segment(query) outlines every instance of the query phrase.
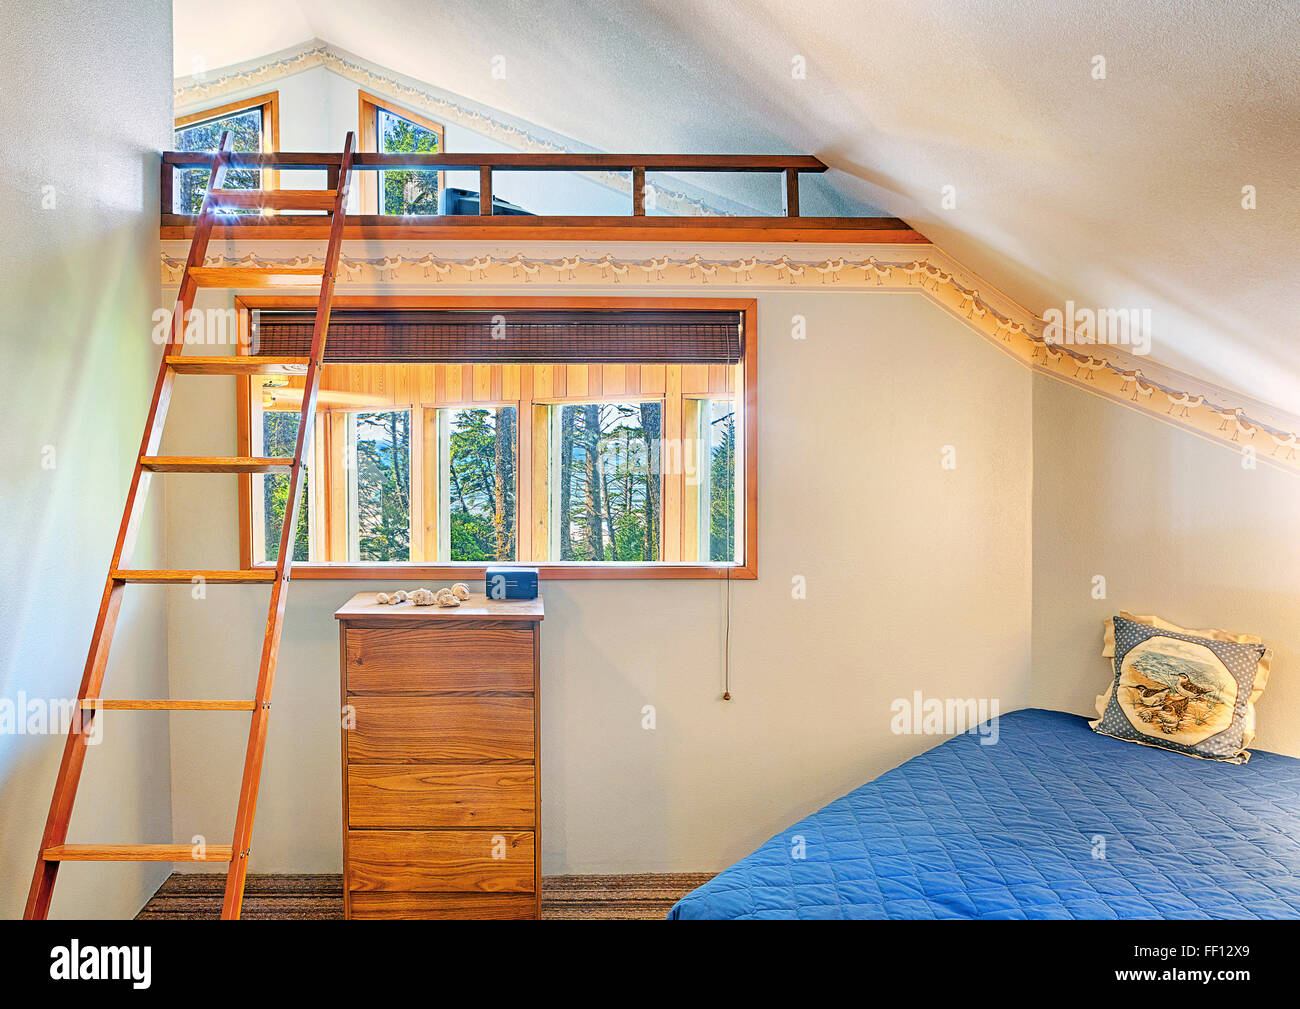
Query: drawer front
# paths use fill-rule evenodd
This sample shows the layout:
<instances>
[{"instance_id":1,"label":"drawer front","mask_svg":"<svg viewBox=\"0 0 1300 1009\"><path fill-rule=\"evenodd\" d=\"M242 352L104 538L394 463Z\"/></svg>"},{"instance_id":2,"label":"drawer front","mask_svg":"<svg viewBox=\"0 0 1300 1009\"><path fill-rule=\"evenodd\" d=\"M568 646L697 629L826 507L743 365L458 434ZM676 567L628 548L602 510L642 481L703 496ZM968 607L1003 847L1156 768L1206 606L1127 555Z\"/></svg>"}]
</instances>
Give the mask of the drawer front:
<instances>
[{"instance_id":1,"label":"drawer front","mask_svg":"<svg viewBox=\"0 0 1300 1009\"><path fill-rule=\"evenodd\" d=\"M364 891L405 892L534 893L534 832L528 831L456 830L348 830L348 887L353 894Z\"/></svg>"},{"instance_id":2,"label":"drawer front","mask_svg":"<svg viewBox=\"0 0 1300 1009\"><path fill-rule=\"evenodd\" d=\"M386 893L366 891L353 893L350 898L352 919L462 920L499 919L525 920L537 918L537 903L534 895L493 894Z\"/></svg>"},{"instance_id":3,"label":"drawer front","mask_svg":"<svg viewBox=\"0 0 1300 1009\"><path fill-rule=\"evenodd\" d=\"M350 696L348 701L355 709L355 725L349 732L347 746L349 763L382 762L407 763L447 761L486 761L495 760L529 762L534 761L534 697L402 697Z\"/></svg>"},{"instance_id":4,"label":"drawer front","mask_svg":"<svg viewBox=\"0 0 1300 1009\"><path fill-rule=\"evenodd\" d=\"M473 826L521 828L535 826L535 772L532 766L499 765L491 766L352 764L347 767L349 827L446 827Z\"/></svg>"},{"instance_id":5,"label":"drawer front","mask_svg":"<svg viewBox=\"0 0 1300 1009\"><path fill-rule=\"evenodd\" d=\"M534 683L533 630L526 628L456 626L409 628L351 628L347 630L345 665L347 691L363 693L396 692L434 692L452 690L496 690L533 691Z\"/></svg>"}]
</instances>

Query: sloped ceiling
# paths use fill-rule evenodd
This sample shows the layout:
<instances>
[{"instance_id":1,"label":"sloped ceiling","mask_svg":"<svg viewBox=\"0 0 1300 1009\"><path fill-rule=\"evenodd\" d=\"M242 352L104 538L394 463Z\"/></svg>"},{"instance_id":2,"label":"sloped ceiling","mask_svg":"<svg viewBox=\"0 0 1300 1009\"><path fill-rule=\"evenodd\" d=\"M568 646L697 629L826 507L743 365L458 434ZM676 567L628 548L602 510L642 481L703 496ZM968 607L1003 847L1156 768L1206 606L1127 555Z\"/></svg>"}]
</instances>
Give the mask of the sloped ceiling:
<instances>
[{"instance_id":1,"label":"sloped ceiling","mask_svg":"<svg viewBox=\"0 0 1300 1009\"><path fill-rule=\"evenodd\" d=\"M881 211L904 219L968 267L1039 315L1071 298L1078 306L1152 309L1154 359L1293 412L1300 412L1300 192L1300 8L1290 0L1152 2L982 0L978 3L864 0L634 0L429 3L416 0L306 0L269 4L232 0L222 4L222 21L256 30L214 32L207 2L175 0L175 73L208 72L318 38L382 66L605 151L711 153L814 153L830 164L831 206L844 213ZM1242 208L1244 186L1255 187L1257 209ZM1094 78L1097 55L1105 58L1105 79ZM956 204L944 209L945 186ZM799 57L807 76L793 74Z\"/></svg>"}]
</instances>

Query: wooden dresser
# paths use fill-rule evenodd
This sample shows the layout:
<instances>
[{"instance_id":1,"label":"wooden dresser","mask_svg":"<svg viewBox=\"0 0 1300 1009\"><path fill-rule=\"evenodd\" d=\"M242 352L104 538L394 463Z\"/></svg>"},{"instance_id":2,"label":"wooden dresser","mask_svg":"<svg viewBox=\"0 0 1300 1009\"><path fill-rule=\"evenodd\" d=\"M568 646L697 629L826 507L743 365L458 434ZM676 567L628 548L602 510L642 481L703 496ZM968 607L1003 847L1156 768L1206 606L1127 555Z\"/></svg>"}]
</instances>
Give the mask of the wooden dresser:
<instances>
[{"instance_id":1,"label":"wooden dresser","mask_svg":"<svg viewBox=\"0 0 1300 1009\"><path fill-rule=\"evenodd\" d=\"M347 918L538 918L540 903L540 781L538 699L541 600L496 601L477 594L454 609L378 604L373 593L360 593L339 609L342 705L344 901Z\"/></svg>"}]
</instances>

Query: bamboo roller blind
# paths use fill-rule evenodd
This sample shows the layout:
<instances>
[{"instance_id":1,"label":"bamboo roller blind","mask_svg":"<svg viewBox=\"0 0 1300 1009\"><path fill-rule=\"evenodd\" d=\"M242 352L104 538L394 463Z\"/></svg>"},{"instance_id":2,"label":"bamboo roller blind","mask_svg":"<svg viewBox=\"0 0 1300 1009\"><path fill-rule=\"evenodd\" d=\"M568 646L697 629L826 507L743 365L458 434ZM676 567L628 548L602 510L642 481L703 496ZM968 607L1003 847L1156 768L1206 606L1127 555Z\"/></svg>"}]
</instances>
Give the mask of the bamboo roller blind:
<instances>
[{"instance_id":1,"label":"bamboo roller blind","mask_svg":"<svg viewBox=\"0 0 1300 1009\"><path fill-rule=\"evenodd\" d=\"M439 363L500 362L529 363L632 363L735 364L743 354L743 326L741 313L732 311L568 311L334 310L331 317L324 361L338 363L425 362ZM315 312L257 310L251 314L254 353L269 356L308 356Z\"/></svg>"}]
</instances>

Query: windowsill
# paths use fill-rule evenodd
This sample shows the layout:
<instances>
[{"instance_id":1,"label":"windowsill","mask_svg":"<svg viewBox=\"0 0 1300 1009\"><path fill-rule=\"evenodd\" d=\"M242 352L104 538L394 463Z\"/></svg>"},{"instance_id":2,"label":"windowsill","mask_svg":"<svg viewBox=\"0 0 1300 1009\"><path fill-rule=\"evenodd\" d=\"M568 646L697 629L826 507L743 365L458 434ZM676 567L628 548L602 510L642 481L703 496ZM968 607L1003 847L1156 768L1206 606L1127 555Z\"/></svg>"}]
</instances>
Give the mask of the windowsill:
<instances>
[{"instance_id":1,"label":"windowsill","mask_svg":"<svg viewBox=\"0 0 1300 1009\"><path fill-rule=\"evenodd\" d=\"M536 567L542 580L658 579L756 580L757 564L744 565L649 563L545 563L509 562L501 566ZM483 580L487 565L476 563L444 563L440 564L402 563L345 564L296 562L292 568L291 579L357 580L442 579ZM253 570L274 570L273 564L255 564Z\"/></svg>"}]
</instances>

